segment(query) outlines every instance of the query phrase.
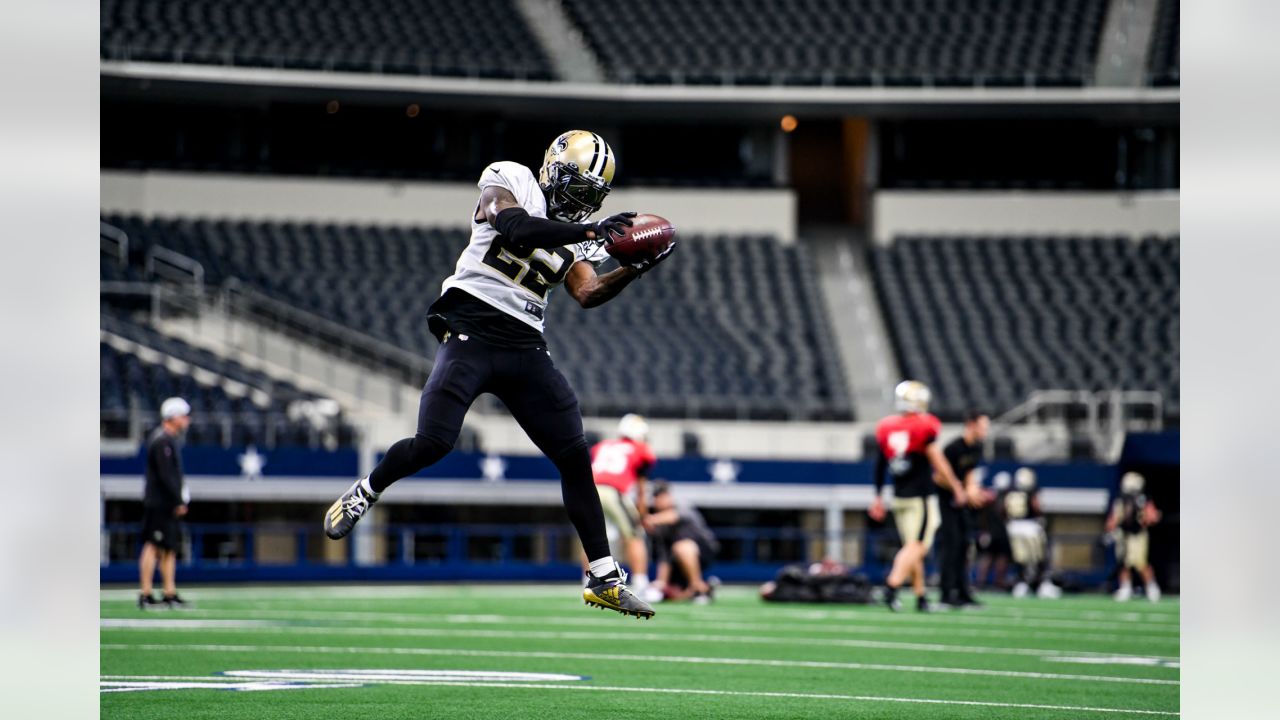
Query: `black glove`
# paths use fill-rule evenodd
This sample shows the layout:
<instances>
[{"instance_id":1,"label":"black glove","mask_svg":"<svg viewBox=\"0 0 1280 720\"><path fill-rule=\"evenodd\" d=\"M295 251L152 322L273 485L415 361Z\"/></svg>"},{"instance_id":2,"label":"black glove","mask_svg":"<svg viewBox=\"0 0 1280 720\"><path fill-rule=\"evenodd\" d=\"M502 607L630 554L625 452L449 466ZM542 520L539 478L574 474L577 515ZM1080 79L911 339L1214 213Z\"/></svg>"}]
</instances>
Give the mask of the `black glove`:
<instances>
[{"instance_id":1,"label":"black glove","mask_svg":"<svg viewBox=\"0 0 1280 720\"><path fill-rule=\"evenodd\" d=\"M593 232L597 241L602 241L606 244L612 244L616 237L621 237L624 233L623 227L630 227L634 224L631 219L637 216L637 212L629 211L609 216L597 222L589 224L585 227Z\"/></svg>"},{"instance_id":2,"label":"black glove","mask_svg":"<svg viewBox=\"0 0 1280 720\"><path fill-rule=\"evenodd\" d=\"M674 250L676 246L676 241L672 239L672 242L660 253L654 257L633 264L628 267L638 270L639 274L642 275L646 273L669 256Z\"/></svg>"}]
</instances>

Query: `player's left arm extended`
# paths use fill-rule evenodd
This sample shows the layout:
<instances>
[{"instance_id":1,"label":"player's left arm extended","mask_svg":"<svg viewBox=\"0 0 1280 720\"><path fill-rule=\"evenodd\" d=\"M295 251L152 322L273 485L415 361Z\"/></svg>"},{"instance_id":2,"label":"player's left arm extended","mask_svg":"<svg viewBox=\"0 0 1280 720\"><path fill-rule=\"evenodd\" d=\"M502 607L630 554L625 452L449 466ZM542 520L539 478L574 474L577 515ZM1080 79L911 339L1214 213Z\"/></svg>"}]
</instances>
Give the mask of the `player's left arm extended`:
<instances>
[{"instance_id":1,"label":"player's left arm extended","mask_svg":"<svg viewBox=\"0 0 1280 720\"><path fill-rule=\"evenodd\" d=\"M622 236L625 226L632 226L636 212L627 212L609 216L597 222L587 224L567 223L532 216L521 206L510 191L498 186L487 186L482 191L479 203L479 215L513 245L531 250L539 248L548 249L570 245L587 240L599 239L611 243L613 236Z\"/></svg>"},{"instance_id":2,"label":"player's left arm extended","mask_svg":"<svg viewBox=\"0 0 1280 720\"><path fill-rule=\"evenodd\" d=\"M608 301L617 295L628 285L643 273L634 266L623 266L602 275L597 274L593 265L586 261L578 261L570 269L564 284L567 292L584 308L596 307Z\"/></svg>"},{"instance_id":3,"label":"player's left arm extended","mask_svg":"<svg viewBox=\"0 0 1280 720\"><path fill-rule=\"evenodd\" d=\"M951 488L958 504L963 505L968 501L967 494L963 485L956 476L949 462L936 442L927 444L925 451L926 456L935 471Z\"/></svg>"}]
</instances>

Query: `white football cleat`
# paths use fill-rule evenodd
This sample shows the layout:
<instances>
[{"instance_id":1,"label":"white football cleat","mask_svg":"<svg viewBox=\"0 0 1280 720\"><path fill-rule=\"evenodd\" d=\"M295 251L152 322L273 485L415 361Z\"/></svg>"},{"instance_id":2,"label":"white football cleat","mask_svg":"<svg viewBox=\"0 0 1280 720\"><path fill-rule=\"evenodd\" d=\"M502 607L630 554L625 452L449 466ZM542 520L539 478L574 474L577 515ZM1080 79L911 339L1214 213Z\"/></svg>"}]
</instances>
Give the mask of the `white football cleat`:
<instances>
[{"instance_id":1,"label":"white football cleat","mask_svg":"<svg viewBox=\"0 0 1280 720\"><path fill-rule=\"evenodd\" d=\"M1125 602L1129 601L1132 595L1132 586L1129 584L1122 584L1116 591L1113 597L1118 602Z\"/></svg>"},{"instance_id":2,"label":"white football cleat","mask_svg":"<svg viewBox=\"0 0 1280 720\"><path fill-rule=\"evenodd\" d=\"M1014 587L1012 591L1012 596L1015 598L1024 598L1029 594L1030 590L1029 585L1023 581L1019 581Z\"/></svg>"},{"instance_id":3,"label":"white football cleat","mask_svg":"<svg viewBox=\"0 0 1280 720\"><path fill-rule=\"evenodd\" d=\"M1049 580L1044 580L1039 586L1037 592L1037 596L1042 599L1056 599L1060 598L1062 594L1062 590Z\"/></svg>"},{"instance_id":4,"label":"white football cleat","mask_svg":"<svg viewBox=\"0 0 1280 720\"><path fill-rule=\"evenodd\" d=\"M1158 602L1161 596L1161 592L1158 586L1153 582L1146 585L1146 593L1147 599L1151 602Z\"/></svg>"}]
</instances>

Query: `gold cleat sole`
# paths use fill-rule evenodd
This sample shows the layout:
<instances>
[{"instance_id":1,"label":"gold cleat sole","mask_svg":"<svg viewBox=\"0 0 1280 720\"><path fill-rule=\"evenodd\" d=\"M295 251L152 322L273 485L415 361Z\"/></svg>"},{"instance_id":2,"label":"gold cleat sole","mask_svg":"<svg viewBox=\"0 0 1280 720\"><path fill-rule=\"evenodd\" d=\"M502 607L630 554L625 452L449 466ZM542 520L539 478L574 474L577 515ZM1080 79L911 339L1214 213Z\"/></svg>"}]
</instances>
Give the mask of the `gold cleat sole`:
<instances>
[{"instance_id":1,"label":"gold cleat sole","mask_svg":"<svg viewBox=\"0 0 1280 720\"><path fill-rule=\"evenodd\" d=\"M597 602L584 598L584 604L588 606L595 607L601 610L611 610L627 616L632 616L638 619L650 620L656 613L644 613L625 609Z\"/></svg>"}]
</instances>

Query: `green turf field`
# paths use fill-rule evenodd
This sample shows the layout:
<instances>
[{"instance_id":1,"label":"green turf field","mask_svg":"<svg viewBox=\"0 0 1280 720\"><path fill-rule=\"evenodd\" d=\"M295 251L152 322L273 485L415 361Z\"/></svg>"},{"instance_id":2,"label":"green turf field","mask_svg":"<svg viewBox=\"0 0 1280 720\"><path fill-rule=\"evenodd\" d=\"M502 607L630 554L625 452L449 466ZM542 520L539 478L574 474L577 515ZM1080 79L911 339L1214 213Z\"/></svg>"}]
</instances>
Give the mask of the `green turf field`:
<instances>
[{"instance_id":1,"label":"green turf field","mask_svg":"<svg viewBox=\"0 0 1280 720\"><path fill-rule=\"evenodd\" d=\"M584 607L572 585L435 585L427 586L237 587L194 589L183 593L198 606L191 611L137 611L132 590L103 590L101 606L102 718L248 718L638 718L1073 718L1177 715L1179 706L1178 601L1115 603L1103 596L1069 597L1056 601L985 596L985 610L921 615L911 611L895 615L878 606L765 605L747 588L726 588L715 605L660 604L655 620L642 621Z\"/></svg>"}]
</instances>

